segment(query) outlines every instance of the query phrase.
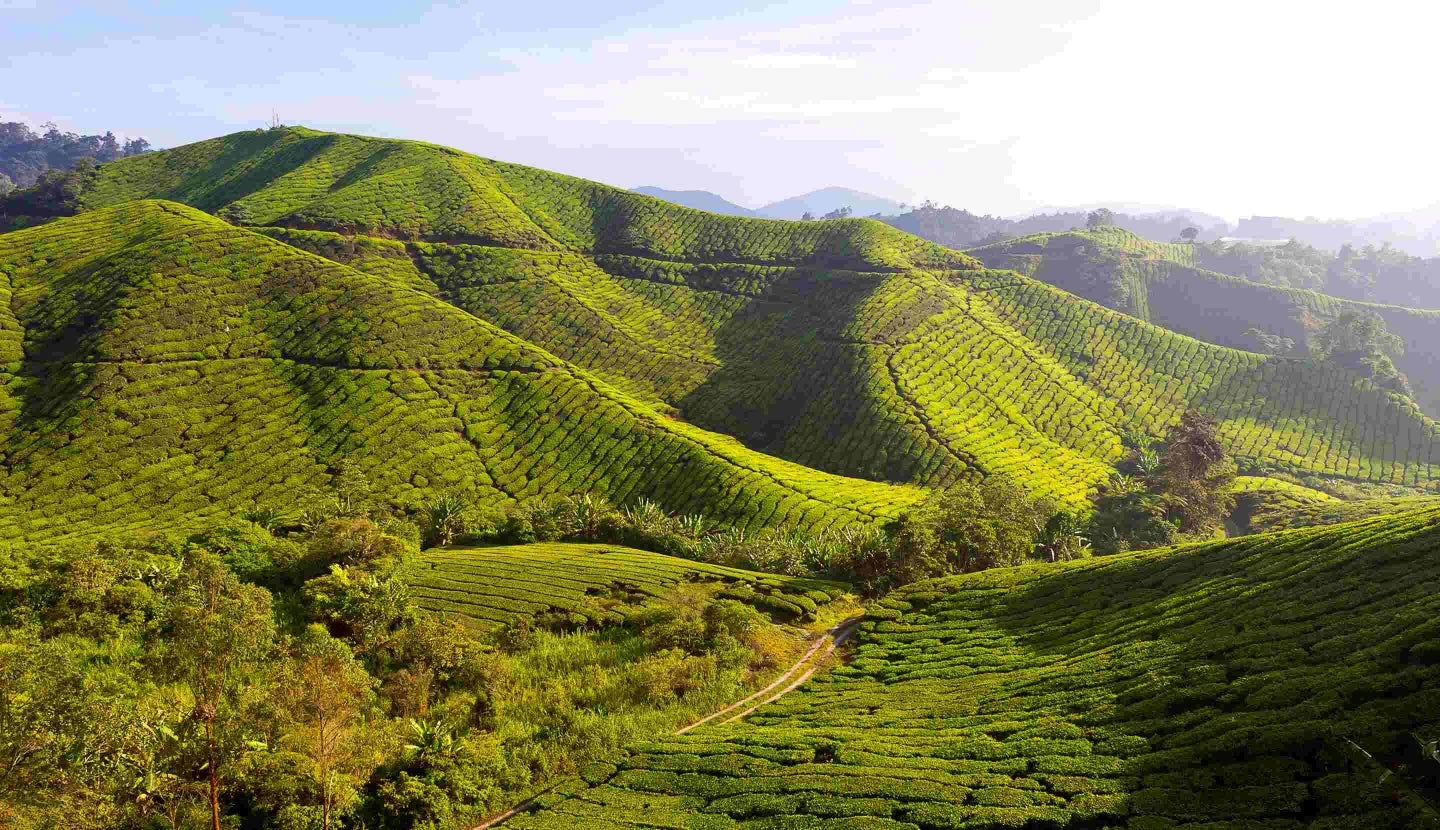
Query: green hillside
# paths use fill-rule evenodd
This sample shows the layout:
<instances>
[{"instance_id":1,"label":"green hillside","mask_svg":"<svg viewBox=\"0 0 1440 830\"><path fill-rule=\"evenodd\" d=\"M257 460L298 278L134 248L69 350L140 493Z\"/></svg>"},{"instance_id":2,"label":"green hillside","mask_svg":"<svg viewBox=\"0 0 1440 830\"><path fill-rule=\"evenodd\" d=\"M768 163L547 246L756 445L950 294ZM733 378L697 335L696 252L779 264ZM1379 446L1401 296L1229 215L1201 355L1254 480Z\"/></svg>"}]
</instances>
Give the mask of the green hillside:
<instances>
[{"instance_id":1,"label":"green hillside","mask_svg":"<svg viewBox=\"0 0 1440 830\"><path fill-rule=\"evenodd\" d=\"M304 493L327 488L342 457L357 461L381 498L405 506L460 491L493 505L551 495L594 491L620 503L643 495L675 511L701 513L751 526L822 527L891 514L919 497L919 491L828 475L750 451L733 440L667 418L528 343L421 291L407 273L365 274L171 203L144 200L0 236L0 269L8 293L0 320L0 360L4 364L0 536L59 538L108 528L187 527L258 504L293 505Z\"/></svg>"},{"instance_id":2,"label":"green hillside","mask_svg":"<svg viewBox=\"0 0 1440 830\"><path fill-rule=\"evenodd\" d=\"M581 781L541 800L536 811L505 822L516 830L636 827L918 829L1027 827L1243 830L1301 828L1392 830L1440 827L1440 769L1424 747L1440 734L1440 656L1436 638L1440 599L1440 513L1433 509L1399 517L1060 565L1009 569L918 584L888 598L864 621L853 661L736 724L709 726L681 737L636 745L614 763L591 765Z\"/></svg>"},{"instance_id":3,"label":"green hillside","mask_svg":"<svg viewBox=\"0 0 1440 830\"><path fill-rule=\"evenodd\" d=\"M681 584L714 583L721 598L736 599L785 619L814 619L819 607L841 597L849 588L841 584L765 574L696 562L620 546L593 544L539 544L486 548L451 548L424 553L405 577L418 607L485 629L499 627L518 615L561 617L566 625L597 626L623 624L649 601L661 598Z\"/></svg>"},{"instance_id":4,"label":"green hillside","mask_svg":"<svg viewBox=\"0 0 1440 830\"><path fill-rule=\"evenodd\" d=\"M1396 359L1396 366L1410 379L1418 403L1432 418L1440 412L1440 310L1422 310L1344 300L1312 291L1264 285L1197 267L1192 245L1151 242L1115 226L1033 235L969 251L989 267L1012 269L1152 323L1220 345L1253 350L1259 347L1251 329L1293 341L1297 354L1304 354L1319 327L1345 310L1368 310L1380 314L1389 330L1405 340L1405 354Z\"/></svg>"},{"instance_id":5,"label":"green hillside","mask_svg":"<svg viewBox=\"0 0 1440 830\"><path fill-rule=\"evenodd\" d=\"M1422 484L1432 481L1440 432L1435 423L1360 378L1330 367L1216 348L1116 315L1013 273L987 271L975 260L869 220L798 223L715 216L606 186L423 144L288 129L238 134L105 166L87 202L95 208L145 196L178 200L255 226L279 240L439 298L519 336L641 401L708 430L734 435L748 447L835 474L932 486L1003 471L1077 506L1120 458L1123 427L1159 434L1189 406L1214 415L1241 464L1391 483Z\"/></svg>"}]
</instances>

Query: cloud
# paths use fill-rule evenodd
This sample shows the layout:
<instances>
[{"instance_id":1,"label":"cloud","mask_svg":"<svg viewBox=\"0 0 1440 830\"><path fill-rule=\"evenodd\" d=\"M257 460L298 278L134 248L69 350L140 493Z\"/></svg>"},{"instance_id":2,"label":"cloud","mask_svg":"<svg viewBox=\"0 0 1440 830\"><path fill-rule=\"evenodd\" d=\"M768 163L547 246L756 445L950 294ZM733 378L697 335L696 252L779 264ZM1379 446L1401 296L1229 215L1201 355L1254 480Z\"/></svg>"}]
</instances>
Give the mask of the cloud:
<instances>
[{"instance_id":1,"label":"cloud","mask_svg":"<svg viewBox=\"0 0 1440 830\"><path fill-rule=\"evenodd\" d=\"M992 212L1105 200L1184 204L1213 212L1360 215L1433 203L1440 167L1429 163L1435 124L1423 92L1431 74L1428 37L1440 22L1436 7L1386 0L1366 4L1216 1L1203 9L1137 0L1069 0L871 3L810 0L752 12L717 6L707 21L669 23L636 3L621 25L592 7L544 10L575 25L548 29L538 8L518 23L487 7L438 6L422 14L371 24L227 12L198 22L37 48L0 39L27 82L0 83L11 109L68 114L91 129L136 128L166 144L260 123L276 108L285 120L320 127L419 138L616 183L714 189L749 205L836 183L912 201L921 197Z\"/></svg>"}]
</instances>

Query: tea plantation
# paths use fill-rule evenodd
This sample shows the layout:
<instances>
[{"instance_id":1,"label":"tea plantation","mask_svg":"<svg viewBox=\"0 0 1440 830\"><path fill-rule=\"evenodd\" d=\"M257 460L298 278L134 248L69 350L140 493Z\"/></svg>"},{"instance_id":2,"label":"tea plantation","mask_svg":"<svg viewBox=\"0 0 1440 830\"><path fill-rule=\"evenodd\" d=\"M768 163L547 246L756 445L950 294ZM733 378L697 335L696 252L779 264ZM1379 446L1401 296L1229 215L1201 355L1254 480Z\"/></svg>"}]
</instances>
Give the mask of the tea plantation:
<instances>
[{"instance_id":1,"label":"tea plantation","mask_svg":"<svg viewBox=\"0 0 1440 830\"><path fill-rule=\"evenodd\" d=\"M1405 341L1405 354L1396 358L1397 368L1408 376L1419 404L1434 418L1440 411L1440 312L1344 300L1313 291L1264 285L1197 267L1192 245L1151 242L1114 226L1060 233L1037 234L969 251L991 268L1009 268L1160 326L1216 344L1244 349L1258 348L1252 329L1293 341L1297 354L1304 354L1318 326L1346 310L1371 310L1384 318L1387 328Z\"/></svg>"},{"instance_id":2,"label":"tea plantation","mask_svg":"<svg viewBox=\"0 0 1440 830\"><path fill-rule=\"evenodd\" d=\"M648 600L660 598L681 584L714 583L721 598L736 599L785 620L814 620L819 609L845 594L849 587L835 583L765 574L692 561L614 545L542 543L488 548L453 548L426 552L405 577L418 607L492 630L518 616L548 615L567 625L587 628L622 623Z\"/></svg>"},{"instance_id":3,"label":"tea plantation","mask_svg":"<svg viewBox=\"0 0 1440 830\"><path fill-rule=\"evenodd\" d=\"M1440 427L1402 400L1349 373L1310 362L1218 348L1104 310L1011 271L986 271L979 261L865 219L799 223L716 216L594 183L429 145L287 129L234 135L106 165L87 203L94 207L157 196L242 218L277 239L438 298L519 336L654 409L739 439L748 447L834 474L934 486L1002 471L1078 507L1120 458L1123 428L1160 435L1188 407L1210 413L1239 462L1290 473L1424 486L1434 479ZM1169 263L1186 249L1136 240L1133 259ZM1002 264L1038 271L1011 258Z\"/></svg>"},{"instance_id":4,"label":"tea plantation","mask_svg":"<svg viewBox=\"0 0 1440 830\"><path fill-rule=\"evenodd\" d=\"M633 746L624 756L584 769L582 780L541 799L530 812L504 823L515 830L640 827L747 828L1132 828L1393 830L1440 827L1440 765L1429 754L1440 728L1440 509L1401 516L1060 565L1001 570L917 584L884 600L863 622L853 661L735 724L704 727L685 736Z\"/></svg>"},{"instance_id":5,"label":"tea plantation","mask_svg":"<svg viewBox=\"0 0 1440 830\"><path fill-rule=\"evenodd\" d=\"M135 202L0 236L0 269L8 295L0 321L0 356L4 362L0 536L54 539L111 528L190 527L258 505L293 506L307 494L328 488L340 459L357 461L382 499L404 506L463 491L492 506L565 493L596 492L620 504L643 495L676 512L700 513L749 527L827 527L892 515L921 496L919 490L833 476L759 454L728 438L668 418L553 356L422 291L404 271L375 277L306 253L172 202Z\"/></svg>"}]
</instances>

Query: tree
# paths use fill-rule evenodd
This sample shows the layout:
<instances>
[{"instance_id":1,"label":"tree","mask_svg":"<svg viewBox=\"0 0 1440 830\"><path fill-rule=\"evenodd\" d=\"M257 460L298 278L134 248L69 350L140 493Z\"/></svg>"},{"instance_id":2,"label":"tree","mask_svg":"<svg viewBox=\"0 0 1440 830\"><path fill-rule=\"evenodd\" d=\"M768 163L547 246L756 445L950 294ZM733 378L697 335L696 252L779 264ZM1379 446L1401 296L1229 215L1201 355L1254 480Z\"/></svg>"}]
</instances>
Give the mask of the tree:
<instances>
[{"instance_id":1,"label":"tree","mask_svg":"<svg viewBox=\"0 0 1440 830\"><path fill-rule=\"evenodd\" d=\"M1043 510L1014 480L1002 475L991 475L978 484L965 482L940 491L890 525L893 541L891 585L898 585L941 575L971 572L1023 563L1033 552L1038 531L1045 523L1036 517Z\"/></svg>"},{"instance_id":2,"label":"tree","mask_svg":"<svg viewBox=\"0 0 1440 830\"><path fill-rule=\"evenodd\" d=\"M428 525L425 537L426 546L447 546L453 543L457 535L465 532L464 503L458 496L450 493L428 506Z\"/></svg>"},{"instance_id":3,"label":"tree","mask_svg":"<svg viewBox=\"0 0 1440 830\"><path fill-rule=\"evenodd\" d=\"M822 218L828 220L846 218L852 215L852 208L848 206L842 206L825 214Z\"/></svg>"},{"instance_id":4,"label":"tree","mask_svg":"<svg viewBox=\"0 0 1440 830\"><path fill-rule=\"evenodd\" d=\"M1061 510L1053 513L1045 523L1037 538L1037 550L1051 562L1064 561L1090 556L1090 546L1086 534L1086 525L1083 519L1068 511Z\"/></svg>"},{"instance_id":5,"label":"tree","mask_svg":"<svg viewBox=\"0 0 1440 830\"><path fill-rule=\"evenodd\" d=\"M204 768L208 784L213 830L220 830L219 794L222 768L227 761L244 750L239 732L251 676L273 649L274 629L270 593L259 587L242 584L217 556L205 550L195 550L188 558L165 616L163 628L167 647L165 664L172 678L186 684L195 698L191 719L204 730Z\"/></svg>"},{"instance_id":6,"label":"tree","mask_svg":"<svg viewBox=\"0 0 1440 830\"><path fill-rule=\"evenodd\" d=\"M1228 456L1218 436L1218 427L1213 419L1194 410L1188 410L1168 433L1161 458L1160 478L1166 503L1171 515L1177 518L1180 531L1190 534L1212 535L1223 526L1224 519L1234 510L1235 498L1230 489L1236 475L1235 464Z\"/></svg>"},{"instance_id":7,"label":"tree","mask_svg":"<svg viewBox=\"0 0 1440 830\"><path fill-rule=\"evenodd\" d=\"M1099 208L1087 214L1087 227L1093 229L1101 227L1113 226L1115 223L1115 216L1114 212L1107 208Z\"/></svg>"},{"instance_id":8,"label":"tree","mask_svg":"<svg viewBox=\"0 0 1440 830\"><path fill-rule=\"evenodd\" d=\"M45 217L61 217L74 215L79 210L82 197L98 182L97 164L90 158L81 158L71 170L50 170L44 174L36 185L27 189L14 191L6 197L1 213L8 215Z\"/></svg>"},{"instance_id":9,"label":"tree","mask_svg":"<svg viewBox=\"0 0 1440 830\"><path fill-rule=\"evenodd\" d=\"M801 221L814 221L814 215L809 211L805 211L801 217Z\"/></svg>"},{"instance_id":10,"label":"tree","mask_svg":"<svg viewBox=\"0 0 1440 830\"><path fill-rule=\"evenodd\" d=\"M1181 231L1180 235L1181 239L1187 242L1195 242L1200 233L1199 228L1192 226L1188 226Z\"/></svg>"},{"instance_id":11,"label":"tree","mask_svg":"<svg viewBox=\"0 0 1440 830\"><path fill-rule=\"evenodd\" d=\"M0 172L0 198L5 197L15 189L15 182L7 175Z\"/></svg>"},{"instance_id":12,"label":"tree","mask_svg":"<svg viewBox=\"0 0 1440 830\"><path fill-rule=\"evenodd\" d=\"M1383 320L1377 312L1346 310L1325 325L1316 335L1311 346L1312 354L1374 381L1379 386L1407 395L1412 395L1407 379L1395 367L1391 357L1404 355L1404 341L1398 336L1388 331Z\"/></svg>"},{"instance_id":13,"label":"tree","mask_svg":"<svg viewBox=\"0 0 1440 830\"><path fill-rule=\"evenodd\" d=\"M374 501L372 485L358 462L354 459L346 457L339 461L332 476L331 486L335 496L337 508L341 516L355 516L368 512Z\"/></svg>"},{"instance_id":14,"label":"tree","mask_svg":"<svg viewBox=\"0 0 1440 830\"><path fill-rule=\"evenodd\" d=\"M356 784L375 766L374 759L368 756L360 717L374 701L374 681L344 643L331 637L322 626L310 626L298 640L293 659L288 663L274 688L295 724L284 740L310 760L321 795L322 829L329 830L333 811L339 797L354 793Z\"/></svg>"}]
</instances>

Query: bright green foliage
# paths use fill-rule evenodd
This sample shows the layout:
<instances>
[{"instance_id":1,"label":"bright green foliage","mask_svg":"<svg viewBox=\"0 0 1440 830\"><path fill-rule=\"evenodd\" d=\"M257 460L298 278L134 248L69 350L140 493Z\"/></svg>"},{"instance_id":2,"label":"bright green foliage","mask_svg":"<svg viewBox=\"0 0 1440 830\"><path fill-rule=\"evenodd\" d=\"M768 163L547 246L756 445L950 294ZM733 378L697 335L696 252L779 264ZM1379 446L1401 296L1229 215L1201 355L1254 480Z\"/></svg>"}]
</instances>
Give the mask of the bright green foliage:
<instances>
[{"instance_id":1,"label":"bright green foliage","mask_svg":"<svg viewBox=\"0 0 1440 830\"><path fill-rule=\"evenodd\" d=\"M679 585L708 581L722 585L720 596L741 600L783 618L813 618L819 606L841 596L847 588L837 583L764 574L692 561L614 545L542 543L490 548L457 548L429 551L421 556L405 577L418 607L493 629L517 617L545 615L574 628L624 623L630 615L642 612L643 603L663 596Z\"/></svg>"},{"instance_id":2,"label":"bright green foliage","mask_svg":"<svg viewBox=\"0 0 1440 830\"><path fill-rule=\"evenodd\" d=\"M990 291L1000 317L1031 339L1045 344L1053 358L1085 379L1085 384L1104 396L1115 420L1139 424L1152 435L1161 434L1189 408L1215 418L1228 450L1241 466L1265 466L1299 475L1318 474L1400 484L1422 484L1433 480L1440 462L1440 425L1417 412L1412 402L1383 391L1354 374L1322 362L1279 358L1212 346L1090 304L1076 303L1071 295L1049 286L1028 281Z\"/></svg>"},{"instance_id":3,"label":"bright green foliage","mask_svg":"<svg viewBox=\"0 0 1440 830\"><path fill-rule=\"evenodd\" d=\"M1393 354L1396 368L1407 377L1422 408L1433 417L1440 411L1440 312L1345 300L1308 290L1265 285L1205 269L1196 259L1196 245L1151 242L1114 226L1088 230L1034 235L976 249L970 252L990 267L1013 269L1138 318L1211 343L1248 350L1274 351L1301 356L1317 350L1313 346L1325 323L1347 312L1379 314L1389 331L1402 340L1404 354Z\"/></svg>"},{"instance_id":4,"label":"bright green foliage","mask_svg":"<svg viewBox=\"0 0 1440 830\"><path fill-rule=\"evenodd\" d=\"M916 490L841 478L761 455L726 437L673 421L543 351L396 278L366 275L171 203L140 201L9 234L0 239L0 269L11 292L0 316L0 357L8 373L3 390L6 459L0 483L2 535L52 538L113 527L199 526L209 518L329 489L342 457L358 463L378 498L405 507L459 491L486 505L591 491L622 504L644 495L672 512L699 513L753 527L823 527L892 516L922 495Z\"/></svg>"},{"instance_id":5,"label":"bright green foliage","mask_svg":"<svg viewBox=\"0 0 1440 830\"><path fill-rule=\"evenodd\" d=\"M1136 425L1158 436L1191 406L1219 419L1233 455L1299 474L1323 473L1376 481L1427 481L1436 426L1347 375L1205 348L1157 329L1131 326L1010 273L986 272L968 257L868 220L779 222L710 215L594 183L422 144L288 129L236 135L108 165L87 203L95 207L138 197L173 198L212 211L240 204L276 238L441 298L593 373L628 395L758 449L826 472L933 486L1004 472L1031 489L1080 509L1121 455L1119 430ZM1146 260L1185 256L1192 246L1156 246L1105 225L1088 233L1132 248ZM1229 385L1234 362L1274 380ZM1313 412L1305 396L1316 388L1335 398L1330 411ZM1322 436L1320 447L1297 447L1301 431ZM1075 342L1106 351L1075 355ZM1198 352L1172 366L1170 355Z\"/></svg>"},{"instance_id":6,"label":"bright green foliage","mask_svg":"<svg viewBox=\"0 0 1440 830\"><path fill-rule=\"evenodd\" d=\"M1407 496L1372 498L1355 501L1343 501L1332 498L1318 499L1297 496L1290 498L1272 498L1261 501L1250 521L1250 529L1259 532L1337 524L1378 516L1394 515L1440 506L1440 500L1432 496ZM1319 492L1305 489L1306 494L1314 494ZM1242 506L1245 497L1241 494Z\"/></svg>"},{"instance_id":7,"label":"bright green foliage","mask_svg":"<svg viewBox=\"0 0 1440 830\"><path fill-rule=\"evenodd\" d=\"M723 828L1233 828L1397 830L1440 827L1440 816L1422 800L1426 742L1440 736L1440 652L1435 647L1440 600L1440 512L1430 512L1140 554L982 573L917 584L886 599L863 623L855 660L738 723L707 727L682 737L634 745L624 759L586 775L587 786L544 801L540 810L506 822L514 830L657 826Z\"/></svg>"},{"instance_id":8,"label":"bright green foliage","mask_svg":"<svg viewBox=\"0 0 1440 830\"><path fill-rule=\"evenodd\" d=\"M1337 506L1342 503L1329 493L1281 479L1259 476L1237 476L1231 487L1231 492L1236 498L1236 511L1231 517L1238 531L1245 532L1257 532L1280 529L1291 526L1289 519L1292 515L1308 512L1313 508L1324 510ZM1306 525L1331 524L1365 517L1358 514L1347 519L1321 522L1307 522Z\"/></svg>"}]
</instances>

